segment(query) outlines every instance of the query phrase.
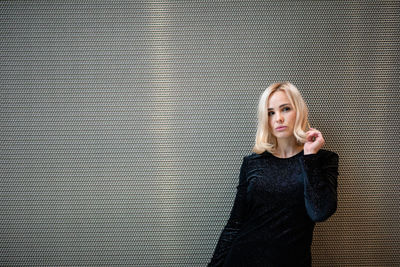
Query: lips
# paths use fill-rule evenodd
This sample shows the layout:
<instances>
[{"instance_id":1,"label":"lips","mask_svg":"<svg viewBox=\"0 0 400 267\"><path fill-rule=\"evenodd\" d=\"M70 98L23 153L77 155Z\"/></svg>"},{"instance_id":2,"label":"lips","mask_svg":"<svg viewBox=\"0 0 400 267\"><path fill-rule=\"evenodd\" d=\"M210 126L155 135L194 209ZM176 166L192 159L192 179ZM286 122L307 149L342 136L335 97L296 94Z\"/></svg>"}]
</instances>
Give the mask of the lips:
<instances>
[{"instance_id":1,"label":"lips","mask_svg":"<svg viewBox=\"0 0 400 267\"><path fill-rule=\"evenodd\" d=\"M274 129L278 130L277 131L283 130L287 128L286 126L280 126Z\"/></svg>"}]
</instances>

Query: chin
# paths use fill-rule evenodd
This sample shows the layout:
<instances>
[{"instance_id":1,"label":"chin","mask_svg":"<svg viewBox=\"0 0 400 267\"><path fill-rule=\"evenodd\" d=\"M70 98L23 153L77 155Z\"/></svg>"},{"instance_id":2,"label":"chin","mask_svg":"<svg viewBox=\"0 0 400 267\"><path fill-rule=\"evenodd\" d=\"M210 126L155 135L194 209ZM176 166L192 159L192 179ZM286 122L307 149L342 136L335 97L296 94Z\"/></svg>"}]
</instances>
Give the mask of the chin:
<instances>
[{"instance_id":1,"label":"chin","mask_svg":"<svg viewBox=\"0 0 400 267\"><path fill-rule=\"evenodd\" d=\"M284 139L294 137L294 135L292 134L287 133L289 132L282 132L275 134L275 137L278 139Z\"/></svg>"},{"instance_id":2,"label":"chin","mask_svg":"<svg viewBox=\"0 0 400 267\"><path fill-rule=\"evenodd\" d=\"M286 139L290 138L290 136L276 136L277 139Z\"/></svg>"}]
</instances>

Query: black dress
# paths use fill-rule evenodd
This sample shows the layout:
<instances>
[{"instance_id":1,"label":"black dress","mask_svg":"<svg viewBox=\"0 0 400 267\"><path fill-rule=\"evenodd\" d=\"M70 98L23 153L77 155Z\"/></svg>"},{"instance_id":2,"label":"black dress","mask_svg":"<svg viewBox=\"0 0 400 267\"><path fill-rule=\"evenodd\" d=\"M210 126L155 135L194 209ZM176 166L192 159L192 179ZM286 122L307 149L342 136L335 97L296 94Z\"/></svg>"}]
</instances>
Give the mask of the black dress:
<instances>
[{"instance_id":1,"label":"black dress","mask_svg":"<svg viewBox=\"0 0 400 267\"><path fill-rule=\"evenodd\" d=\"M279 158L266 151L261 154L252 154L243 158L235 201L228 221L221 234L212 258L208 266L244 266L248 267L289 266L311 266L311 248L312 238L315 222L324 221L336 211L337 202L338 154L321 148L317 154L304 155L304 150L289 158Z\"/></svg>"}]
</instances>

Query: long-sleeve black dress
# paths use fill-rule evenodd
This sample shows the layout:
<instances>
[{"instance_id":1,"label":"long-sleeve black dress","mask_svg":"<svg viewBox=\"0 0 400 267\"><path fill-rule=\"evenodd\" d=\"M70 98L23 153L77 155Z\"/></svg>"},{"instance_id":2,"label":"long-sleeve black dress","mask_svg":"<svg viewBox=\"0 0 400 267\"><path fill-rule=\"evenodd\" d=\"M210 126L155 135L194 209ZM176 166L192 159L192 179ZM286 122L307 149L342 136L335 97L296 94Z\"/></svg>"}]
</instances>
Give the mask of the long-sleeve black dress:
<instances>
[{"instance_id":1,"label":"long-sleeve black dress","mask_svg":"<svg viewBox=\"0 0 400 267\"><path fill-rule=\"evenodd\" d=\"M315 222L323 221L330 217L336 210L337 202L338 155L332 151L320 149L317 154L304 155L304 150L289 158L279 158L268 152L260 154L252 154L243 158L237 191L230 217L220 236L212 258L207 266L244 266L248 267L289 266L311 266L311 248L312 238Z\"/></svg>"}]
</instances>

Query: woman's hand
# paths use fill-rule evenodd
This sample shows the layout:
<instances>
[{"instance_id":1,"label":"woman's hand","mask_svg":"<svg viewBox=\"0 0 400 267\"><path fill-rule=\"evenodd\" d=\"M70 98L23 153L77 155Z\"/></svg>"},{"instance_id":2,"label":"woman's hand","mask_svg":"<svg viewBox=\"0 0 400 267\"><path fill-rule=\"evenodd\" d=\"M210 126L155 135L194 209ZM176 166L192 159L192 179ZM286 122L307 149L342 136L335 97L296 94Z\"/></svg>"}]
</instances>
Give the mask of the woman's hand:
<instances>
[{"instance_id":1,"label":"woman's hand","mask_svg":"<svg viewBox=\"0 0 400 267\"><path fill-rule=\"evenodd\" d=\"M304 155L309 154L316 154L319 150L325 143L325 141L320 131L319 131L314 128L310 128L310 130L306 132L307 136L306 139L308 140L304 144L303 151L304 149Z\"/></svg>"}]
</instances>

